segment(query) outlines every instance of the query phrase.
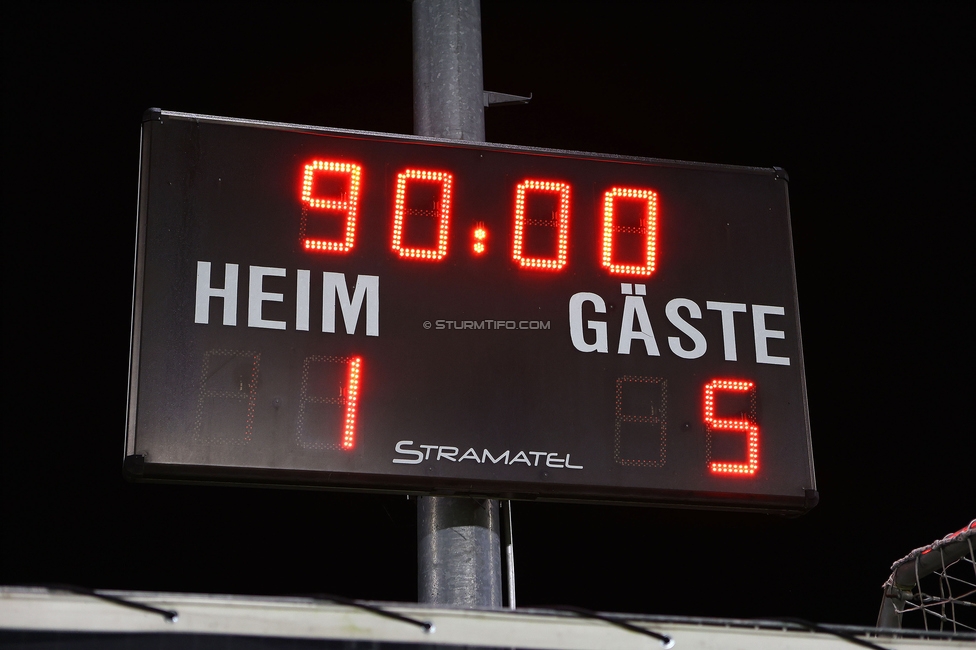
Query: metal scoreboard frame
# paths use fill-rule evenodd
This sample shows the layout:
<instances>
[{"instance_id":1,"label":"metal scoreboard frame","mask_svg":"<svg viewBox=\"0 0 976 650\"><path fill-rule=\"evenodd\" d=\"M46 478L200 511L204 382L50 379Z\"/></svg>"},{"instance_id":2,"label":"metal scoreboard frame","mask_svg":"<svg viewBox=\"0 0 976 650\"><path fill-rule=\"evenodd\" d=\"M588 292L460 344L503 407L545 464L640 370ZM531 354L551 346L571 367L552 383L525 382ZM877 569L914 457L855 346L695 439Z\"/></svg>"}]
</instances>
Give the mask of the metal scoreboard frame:
<instances>
[{"instance_id":1,"label":"metal scoreboard frame","mask_svg":"<svg viewBox=\"0 0 976 650\"><path fill-rule=\"evenodd\" d=\"M149 110L143 120L128 409L123 471L134 480L209 481L316 488L618 503L802 513L817 503L798 314L786 174L782 170L661 160L395 135Z\"/></svg>"}]
</instances>

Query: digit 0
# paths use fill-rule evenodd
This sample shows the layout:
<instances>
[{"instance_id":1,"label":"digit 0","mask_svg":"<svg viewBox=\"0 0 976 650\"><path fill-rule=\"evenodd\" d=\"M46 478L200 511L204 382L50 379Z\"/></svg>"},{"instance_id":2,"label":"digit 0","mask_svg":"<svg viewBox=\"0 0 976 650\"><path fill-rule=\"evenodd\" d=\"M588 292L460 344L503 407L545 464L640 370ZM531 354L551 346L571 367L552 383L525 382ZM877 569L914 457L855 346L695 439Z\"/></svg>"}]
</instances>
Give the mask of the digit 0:
<instances>
[{"instance_id":1,"label":"digit 0","mask_svg":"<svg viewBox=\"0 0 976 650\"><path fill-rule=\"evenodd\" d=\"M357 164L331 161L316 160L304 166L301 191L302 213L299 236L305 249L312 251L347 253L354 247L362 168ZM345 215L344 235L337 239L323 239L307 237L309 214L319 217L337 213ZM321 176L344 177L345 189L338 197L325 198L312 196L316 178Z\"/></svg>"},{"instance_id":2,"label":"digit 0","mask_svg":"<svg viewBox=\"0 0 976 650\"><path fill-rule=\"evenodd\" d=\"M657 194L653 190L615 187L607 191L604 196L603 227L601 265L614 274L644 276L649 276L655 271L657 228ZM643 264L617 262L614 249L614 235L619 234L640 234L644 239L641 249ZM642 202L644 206L639 225L633 226L618 225L616 203L621 200Z\"/></svg>"},{"instance_id":3,"label":"digit 0","mask_svg":"<svg viewBox=\"0 0 976 650\"><path fill-rule=\"evenodd\" d=\"M392 249L401 257L430 261L438 261L444 258L447 252L453 177L450 173L425 170L409 169L397 175L392 243ZM406 216L421 217L434 215L436 223L436 233L434 245L428 248L412 247L403 244ZM439 184L439 197L434 203L433 210L408 207L407 195L409 186L416 183Z\"/></svg>"},{"instance_id":4,"label":"digit 0","mask_svg":"<svg viewBox=\"0 0 976 650\"><path fill-rule=\"evenodd\" d=\"M750 381L726 379L715 379L705 385L704 398L704 418L706 425L706 453L708 465L712 474L729 475L754 476L759 469L759 429L756 423L756 388L754 383ZM741 433L746 435L746 460L742 462L712 461L712 434L720 431ZM716 393L737 393L747 397L750 405L748 413L741 413L745 417L733 418L716 416Z\"/></svg>"},{"instance_id":5,"label":"digit 0","mask_svg":"<svg viewBox=\"0 0 976 650\"><path fill-rule=\"evenodd\" d=\"M534 180L526 180L516 186L515 219L513 245L513 259L523 268L557 271L563 268L568 260L568 240L570 213L570 185L561 182ZM557 233L555 254L551 257L528 257L523 254L526 235L526 225L556 228ZM535 219L527 217L526 196L530 193L540 193L555 194L558 200L558 209L553 212L552 219Z\"/></svg>"}]
</instances>

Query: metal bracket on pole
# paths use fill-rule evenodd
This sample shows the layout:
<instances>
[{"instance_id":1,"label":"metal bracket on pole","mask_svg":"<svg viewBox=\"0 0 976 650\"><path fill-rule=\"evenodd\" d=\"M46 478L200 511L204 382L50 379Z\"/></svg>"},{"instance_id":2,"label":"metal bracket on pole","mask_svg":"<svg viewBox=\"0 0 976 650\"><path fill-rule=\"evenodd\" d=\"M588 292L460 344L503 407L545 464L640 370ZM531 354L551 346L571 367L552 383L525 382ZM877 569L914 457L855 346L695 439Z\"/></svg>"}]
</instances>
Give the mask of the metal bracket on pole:
<instances>
[{"instance_id":1,"label":"metal bracket on pole","mask_svg":"<svg viewBox=\"0 0 976 650\"><path fill-rule=\"evenodd\" d=\"M518 95L489 91L483 91L484 107L494 106L517 105L525 104L529 103L532 98L532 93L527 97Z\"/></svg>"}]
</instances>

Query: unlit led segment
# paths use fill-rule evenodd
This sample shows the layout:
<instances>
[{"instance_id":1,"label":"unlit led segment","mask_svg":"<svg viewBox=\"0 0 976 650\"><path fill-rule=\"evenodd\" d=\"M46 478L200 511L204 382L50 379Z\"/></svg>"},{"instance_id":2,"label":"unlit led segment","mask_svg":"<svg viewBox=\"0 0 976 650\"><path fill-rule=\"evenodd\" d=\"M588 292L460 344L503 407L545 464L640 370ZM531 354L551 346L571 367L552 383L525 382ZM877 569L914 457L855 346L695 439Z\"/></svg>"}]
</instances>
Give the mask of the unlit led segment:
<instances>
[{"instance_id":1,"label":"unlit led segment","mask_svg":"<svg viewBox=\"0 0 976 650\"><path fill-rule=\"evenodd\" d=\"M645 276L649 276L655 271L656 255L657 221L657 194L653 190L615 187L604 194L602 257L602 266L614 274ZM613 247L614 232L629 232L633 230L644 235L644 264L622 264L614 262ZM646 206L640 227L635 229L615 225L615 212L614 203L617 198L644 201Z\"/></svg>"},{"instance_id":2,"label":"unlit led segment","mask_svg":"<svg viewBox=\"0 0 976 650\"><path fill-rule=\"evenodd\" d=\"M354 357L349 360L347 382L345 394L345 411L343 435L341 446L344 450L350 450L354 448L358 399L361 377L362 361L361 357Z\"/></svg>"},{"instance_id":3,"label":"unlit led segment","mask_svg":"<svg viewBox=\"0 0 976 650\"><path fill-rule=\"evenodd\" d=\"M223 444L246 445L251 441L253 430L261 356L259 352L240 350L214 349L205 351L203 359L202 377L194 426L194 438L213 444ZM247 400L243 437L231 436L224 437L219 431L219 427L229 424L217 419L218 431L211 431L209 425L211 419L205 416L205 412L217 400L227 400L232 403ZM250 377L245 385L245 375L241 375L234 381L228 385L226 375L222 387L220 377L222 369L226 369L233 358L241 358L250 360Z\"/></svg>"},{"instance_id":4,"label":"unlit led segment","mask_svg":"<svg viewBox=\"0 0 976 650\"><path fill-rule=\"evenodd\" d=\"M523 268L557 271L563 268L568 260L568 245L570 210L570 185L555 181L544 181L527 179L516 186L516 197L513 248L513 259ZM525 226L527 222L531 225L540 225L555 226L557 230L557 249L554 258L524 257L523 252L525 236ZM528 192L554 193L558 195L559 205L555 223L547 222L541 223L537 220L531 219L527 220L526 211L526 196Z\"/></svg>"},{"instance_id":5,"label":"unlit led segment","mask_svg":"<svg viewBox=\"0 0 976 650\"><path fill-rule=\"evenodd\" d=\"M743 432L747 437L747 462L736 463L732 462L709 462L709 469L714 474L754 476L759 469L759 429L752 418L716 418L715 413L715 392L751 393L755 393L755 385L752 381L721 379L715 379L705 385L704 408L704 418L709 430Z\"/></svg>"},{"instance_id":6,"label":"unlit led segment","mask_svg":"<svg viewBox=\"0 0 976 650\"><path fill-rule=\"evenodd\" d=\"M425 170L409 169L397 175L392 248L401 257L432 261L438 261L446 257L447 251L453 177L450 173ZM432 182L440 184L441 189L440 200L436 203L437 233L436 247L431 248L403 247L403 232L407 209L406 200L408 181Z\"/></svg>"},{"instance_id":7,"label":"unlit led segment","mask_svg":"<svg viewBox=\"0 0 976 650\"><path fill-rule=\"evenodd\" d=\"M249 441L252 435L257 393L257 387L259 372L260 353L253 353L253 362L251 368L251 374L248 386L248 402L246 419L245 442Z\"/></svg>"},{"instance_id":8,"label":"unlit led segment","mask_svg":"<svg viewBox=\"0 0 976 650\"><path fill-rule=\"evenodd\" d=\"M357 164L332 161L317 160L305 165L302 184L301 197L306 209L303 215L302 234L303 244L306 250L336 252L345 253L351 251L355 241L356 225L362 168ZM344 237L339 240L327 240L307 238L304 236L308 209L345 213L346 217ZM317 174L343 175L347 177L347 189L344 197L332 198L321 198L312 196L314 180Z\"/></svg>"}]
</instances>

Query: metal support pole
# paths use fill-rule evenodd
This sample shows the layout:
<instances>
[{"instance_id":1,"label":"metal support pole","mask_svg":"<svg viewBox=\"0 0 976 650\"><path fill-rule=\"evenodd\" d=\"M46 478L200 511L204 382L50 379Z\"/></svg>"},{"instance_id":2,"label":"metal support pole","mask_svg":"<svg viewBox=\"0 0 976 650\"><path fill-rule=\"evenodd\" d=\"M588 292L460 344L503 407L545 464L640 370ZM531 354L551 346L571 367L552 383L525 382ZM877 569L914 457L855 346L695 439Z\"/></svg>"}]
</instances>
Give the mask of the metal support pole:
<instances>
[{"instance_id":1,"label":"metal support pole","mask_svg":"<svg viewBox=\"0 0 976 650\"><path fill-rule=\"evenodd\" d=\"M414 130L417 135L484 142L484 100L480 8L480 0L413 0L413 44ZM498 608L502 606L499 510L497 501L447 497L423 497L418 500L418 598L420 602L474 608Z\"/></svg>"},{"instance_id":2,"label":"metal support pole","mask_svg":"<svg viewBox=\"0 0 976 650\"><path fill-rule=\"evenodd\" d=\"M500 501L500 510L502 514L503 534L503 546L505 554L506 591L508 602L508 609L512 610L516 610L515 572L511 501L509 500Z\"/></svg>"},{"instance_id":3,"label":"metal support pole","mask_svg":"<svg viewBox=\"0 0 976 650\"><path fill-rule=\"evenodd\" d=\"M485 141L484 104L480 0L413 0L413 25L414 133L419 135L481 142Z\"/></svg>"},{"instance_id":4,"label":"metal support pole","mask_svg":"<svg viewBox=\"0 0 976 650\"><path fill-rule=\"evenodd\" d=\"M418 501L418 600L423 603L450 605L471 608L498 608L502 607L498 501L494 500L446 497L421 497Z\"/></svg>"}]
</instances>

